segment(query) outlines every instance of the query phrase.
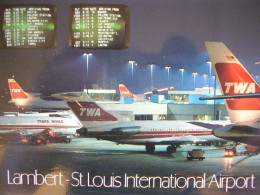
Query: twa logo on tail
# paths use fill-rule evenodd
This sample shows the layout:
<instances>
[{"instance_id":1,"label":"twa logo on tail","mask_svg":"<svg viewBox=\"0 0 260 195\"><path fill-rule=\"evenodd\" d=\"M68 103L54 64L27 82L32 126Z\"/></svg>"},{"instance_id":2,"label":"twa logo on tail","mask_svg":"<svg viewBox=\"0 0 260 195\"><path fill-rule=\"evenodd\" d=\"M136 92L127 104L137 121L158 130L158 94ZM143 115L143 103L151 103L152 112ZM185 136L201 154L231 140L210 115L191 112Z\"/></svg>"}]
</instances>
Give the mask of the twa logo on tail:
<instances>
[{"instance_id":1,"label":"twa logo on tail","mask_svg":"<svg viewBox=\"0 0 260 195\"><path fill-rule=\"evenodd\" d=\"M119 84L119 89L121 98L122 97L134 97L132 93L128 90L124 84Z\"/></svg>"},{"instance_id":2,"label":"twa logo on tail","mask_svg":"<svg viewBox=\"0 0 260 195\"><path fill-rule=\"evenodd\" d=\"M12 99L25 99L29 97L26 94L14 79L8 79L8 82L11 95Z\"/></svg>"},{"instance_id":3,"label":"twa logo on tail","mask_svg":"<svg viewBox=\"0 0 260 195\"><path fill-rule=\"evenodd\" d=\"M91 121L95 122L100 121L117 121L118 119L111 114L107 112L100 107L94 102L78 102L74 101L76 102L67 102L68 105L80 121Z\"/></svg>"},{"instance_id":4,"label":"twa logo on tail","mask_svg":"<svg viewBox=\"0 0 260 195\"><path fill-rule=\"evenodd\" d=\"M260 89L259 85L250 74L241 64L235 63L217 63L215 66L216 73L219 80L220 86L222 89L224 95L235 95L240 94L259 93ZM259 110L260 108L260 99L258 98L251 98L249 99L245 98L243 99L238 99L226 100L227 106L232 110Z\"/></svg>"},{"instance_id":5,"label":"twa logo on tail","mask_svg":"<svg viewBox=\"0 0 260 195\"><path fill-rule=\"evenodd\" d=\"M219 80L219 82L223 91L224 95L233 95L249 93L253 93L260 92L260 88L259 85L251 75L247 71L241 64L233 63L218 63L215 65L215 69Z\"/></svg>"},{"instance_id":6,"label":"twa logo on tail","mask_svg":"<svg viewBox=\"0 0 260 195\"><path fill-rule=\"evenodd\" d=\"M100 112L101 114L100 108L80 108L80 114L81 118L83 116L99 116L100 117L101 116Z\"/></svg>"},{"instance_id":7,"label":"twa logo on tail","mask_svg":"<svg viewBox=\"0 0 260 195\"><path fill-rule=\"evenodd\" d=\"M235 95L256 93L260 93L260 86L252 76L239 61L230 50L226 47L224 43L220 42L205 42L206 47L213 67L223 95ZM237 99L227 99L226 102L227 107L231 110L244 111L260 110L260 98L241 98Z\"/></svg>"},{"instance_id":8,"label":"twa logo on tail","mask_svg":"<svg viewBox=\"0 0 260 195\"><path fill-rule=\"evenodd\" d=\"M226 90L225 88L225 93L227 94L231 93L236 94L255 93L256 93L255 87L255 83L244 83L226 82L225 84Z\"/></svg>"}]
</instances>

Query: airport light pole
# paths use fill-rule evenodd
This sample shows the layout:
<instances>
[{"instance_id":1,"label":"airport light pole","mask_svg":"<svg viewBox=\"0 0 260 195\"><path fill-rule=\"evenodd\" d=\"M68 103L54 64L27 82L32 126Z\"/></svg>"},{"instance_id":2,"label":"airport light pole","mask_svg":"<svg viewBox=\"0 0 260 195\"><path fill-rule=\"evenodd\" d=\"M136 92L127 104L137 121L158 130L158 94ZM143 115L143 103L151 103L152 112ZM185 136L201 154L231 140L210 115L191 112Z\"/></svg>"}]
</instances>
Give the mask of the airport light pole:
<instances>
[{"instance_id":1,"label":"airport light pole","mask_svg":"<svg viewBox=\"0 0 260 195\"><path fill-rule=\"evenodd\" d=\"M165 66L166 71L167 69L168 75L168 86L169 84L169 71L171 68L171 66Z\"/></svg>"},{"instance_id":2,"label":"airport light pole","mask_svg":"<svg viewBox=\"0 0 260 195\"><path fill-rule=\"evenodd\" d=\"M86 56L87 68L87 85L88 83L88 74L89 60L89 56L92 56L92 53L88 52L84 52L83 55Z\"/></svg>"},{"instance_id":3,"label":"airport light pole","mask_svg":"<svg viewBox=\"0 0 260 195\"><path fill-rule=\"evenodd\" d=\"M214 88L216 88L216 81L215 83L216 79L215 81L215 75L212 75L211 77L213 81L214 85Z\"/></svg>"},{"instance_id":4,"label":"airport light pole","mask_svg":"<svg viewBox=\"0 0 260 195\"><path fill-rule=\"evenodd\" d=\"M131 65L132 71L132 80L133 78L133 68L134 64L137 66L136 60L130 60L128 61Z\"/></svg>"},{"instance_id":5,"label":"airport light pole","mask_svg":"<svg viewBox=\"0 0 260 195\"><path fill-rule=\"evenodd\" d=\"M195 89L195 85L196 75L199 73L196 72L191 73L193 74L194 80L194 91Z\"/></svg>"},{"instance_id":6,"label":"airport light pole","mask_svg":"<svg viewBox=\"0 0 260 195\"><path fill-rule=\"evenodd\" d=\"M211 80L211 68L212 64L211 61L207 61L206 63L209 64L209 69L210 67L209 72L209 94L210 96L210 92Z\"/></svg>"},{"instance_id":7,"label":"airport light pole","mask_svg":"<svg viewBox=\"0 0 260 195\"><path fill-rule=\"evenodd\" d=\"M151 91L153 88L153 68L154 64L152 63L150 63L147 65L151 67Z\"/></svg>"},{"instance_id":8,"label":"airport light pole","mask_svg":"<svg viewBox=\"0 0 260 195\"><path fill-rule=\"evenodd\" d=\"M183 89L183 73L185 69L181 68L179 70L181 71L181 75L182 77L181 76L182 84L182 91Z\"/></svg>"},{"instance_id":9,"label":"airport light pole","mask_svg":"<svg viewBox=\"0 0 260 195\"><path fill-rule=\"evenodd\" d=\"M207 74L203 74L204 80L204 84L206 87L206 79L208 75Z\"/></svg>"},{"instance_id":10,"label":"airport light pole","mask_svg":"<svg viewBox=\"0 0 260 195\"><path fill-rule=\"evenodd\" d=\"M216 78L214 74L212 77L212 78L214 85L214 96L216 96ZM217 100L214 100L214 107L213 111L214 115L213 116L214 118L212 119L216 120L216 106L215 101ZM210 94L209 93L209 95L210 95Z\"/></svg>"}]
</instances>

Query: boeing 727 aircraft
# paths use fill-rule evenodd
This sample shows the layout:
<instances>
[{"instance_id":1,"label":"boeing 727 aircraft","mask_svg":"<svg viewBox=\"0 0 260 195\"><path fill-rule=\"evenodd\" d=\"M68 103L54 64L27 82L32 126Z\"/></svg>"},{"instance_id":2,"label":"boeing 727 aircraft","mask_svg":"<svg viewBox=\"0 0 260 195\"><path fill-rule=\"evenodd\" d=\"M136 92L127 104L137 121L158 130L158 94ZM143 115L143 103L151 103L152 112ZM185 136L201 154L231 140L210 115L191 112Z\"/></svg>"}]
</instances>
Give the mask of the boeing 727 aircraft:
<instances>
[{"instance_id":1,"label":"boeing 727 aircraft","mask_svg":"<svg viewBox=\"0 0 260 195\"><path fill-rule=\"evenodd\" d=\"M233 124L228 125L223 128L218 128L214 130L214 135L221 138L253 145L260 146L260 100L259 96L260 92L260 86L248 71L244 67L228 48L221 42L206 42L205 44L213 67L222 93L225 100L226 107L230 118Z\"/></svg>"},{"instance_id":2,"label":"boeing 727 aircraft","mask_svg":"<svg viewBox=\"0 0 260 195\"><path fill-rule=\"evenodd\" d=\"M182 121L119 121L118 118L109 113L104 110L94 102L67 102L69 106L81 122L84 127L76 132L80 133L79 134L115 142L119 144L126 144L145 145L147 153L152 153L155 149L155 145L169 145L166 152L171 153L176 151L176 146L187 143L210 142L219 142L224 141L216 137L212 134L212 130L194 125L188 122ZM93 123L94 121L96 124L95 126L89 127L89 123Z\"/></svg>"}]
</instances>

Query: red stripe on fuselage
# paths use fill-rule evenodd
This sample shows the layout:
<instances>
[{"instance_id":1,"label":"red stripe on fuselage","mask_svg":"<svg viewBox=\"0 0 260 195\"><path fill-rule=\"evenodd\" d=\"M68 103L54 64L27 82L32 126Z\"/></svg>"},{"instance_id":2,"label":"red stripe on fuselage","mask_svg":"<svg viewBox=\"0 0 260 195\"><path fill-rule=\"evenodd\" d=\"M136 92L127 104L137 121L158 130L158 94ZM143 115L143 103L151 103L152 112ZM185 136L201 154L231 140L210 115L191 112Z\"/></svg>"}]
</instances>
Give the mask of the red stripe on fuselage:
<instances>
[{"instance_id":1,"label":"red stripe on fuselage","mask_svg":"<svg viewBox=\"0 0 260 195\"><path fill-rule=\"evenodd\" d=\"M53 129L51 128L56 129L63 129L76 128L80 128L83 126L43 126L27 125L18 125L20 126L16 125L1 125L0 128L0 130L5 130L20 129Z\"/></svg>"},{"instance_id":2,"label":"red stripe on fuselage","mask_svg":"<svg viewBox=\"0 0 260 195\"><path fill-rule=\"evenodd\" d=\"M165 138L176 137L193 136L205 136L212 135L212 131L174 131L176 132L170 131L172 132L166 131L156 131L158 132L150 131L145 131L138 134L129 136L128 137L120 138L121 139L141 139L158 138ZM104 131L98 131L100 132L94 131L96 132L88 132L90 136L96 137L101 136L111 136L107 134L104 134ZM112 136L114 136L114 135L110 135Z\"/></svg>"}]
</instances>

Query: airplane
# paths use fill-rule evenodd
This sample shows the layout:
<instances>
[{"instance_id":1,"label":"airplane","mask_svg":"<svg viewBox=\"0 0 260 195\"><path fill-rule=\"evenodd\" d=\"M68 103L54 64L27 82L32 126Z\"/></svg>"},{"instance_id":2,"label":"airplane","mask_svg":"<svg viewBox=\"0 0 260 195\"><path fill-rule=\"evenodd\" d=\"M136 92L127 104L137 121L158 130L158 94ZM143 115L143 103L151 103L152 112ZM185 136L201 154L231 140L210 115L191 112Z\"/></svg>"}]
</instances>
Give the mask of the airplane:
<instances>
[{"instance_id":1,"label":"airplane","mask_svg":"<svg viewBox=\"0 0 260 195\"><path fill-rule=\"evenodd\" d=\"M154 94L152 93L155 91L158 93L168 90L172 90L175 88L172 86L154 90L154 91L150 91L146 92L143 94L132 94L127 88L124 84L119 84L120 97L127 97L134 98L132 99L136 102L142 102L146 101L147 102L151 100L145 98L145 96L150 95ZM166 103L164 104L171 103L176 103L175 101L163 99L160 103Z\"/></svg>"},{"instance_id":2,"label":"airplane","mask_svg":"<svg viewBox=\"0 0 260 195\"><path fill-rule=\"evenodd\" d=\"M204 42L207 50L213 67L223 96L217 97L213 97L213 99L220 98L224 99L227 110L232 124L217 128L213 130L213 134L218 137L225 139L257 146L260 147L260 88L259 84L245 68L229 49L221 42Z\"/></svg>"},{"instance_id":3,"label":"airplane","mask_svg":"<svg viewBox=\"0 0 260 195\"><path fill-rule=\"evenodd\" d=\"M148 100L144 98L144 95L138 94L132 94L124 84L119 84L120 97L128 97L133 98L134 101L148 101Z\"/></svg>"},{"instance_id":4,"label":"airplane","mask_svg":"<svg viewBox=\"0 0 260 195\"><path fill-rule=\"evenodd\" d=\"M147 153L153 153L155 149L155 145L168 145L167 150L168 153L173 153L180 144L214 142L220 142L225 141L216 137L212 134L212 130L204 127L197 126L185 121L120 121L117 117L106 111L99 105L94 102L89 102L69 101L67 104L82 123L83 127L76 132L83 136L87 136L116 142L118 144L122 144L145 145ZM89 123L95 124L95 126L89 126Z\"/></svg>"},{"instance_id":5,"label":"airplane","mask_svg":"<svg viewBox=\"0 0 260 195\"><path fill-rule=\"evenodd\" d=\"M69 108L65 102L58 99L56 99L52 97L51 100L46 100L46 97L42 97L41 94L37 93L28 93L24 91L14 79L8 79L9 89L10 89L11 99L9 102L15 104L15 106L23 108L34 109L42 109L61 110L69 110Z\"/></svg>"},{"instance_id":6,"label":"airplane","mask_svg":"<svg viewBox=\"0 0 260 195\"><path fill-rule=\"evenodd\" d=\"M60 133L68 135L72 135L76 133L76 130L82 128L81 124L74 115L70 112L60 112L54 113L56 112L48 113L25 113L11 112L7 112L4 116L0 116L0 134L13 133L17 133L21 134L26 135L34 133L39 133L47 129L51 130L56 133Z\"/></svg>"}]
</instances>

